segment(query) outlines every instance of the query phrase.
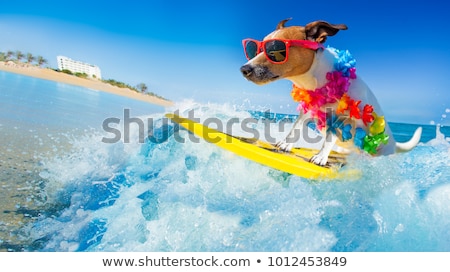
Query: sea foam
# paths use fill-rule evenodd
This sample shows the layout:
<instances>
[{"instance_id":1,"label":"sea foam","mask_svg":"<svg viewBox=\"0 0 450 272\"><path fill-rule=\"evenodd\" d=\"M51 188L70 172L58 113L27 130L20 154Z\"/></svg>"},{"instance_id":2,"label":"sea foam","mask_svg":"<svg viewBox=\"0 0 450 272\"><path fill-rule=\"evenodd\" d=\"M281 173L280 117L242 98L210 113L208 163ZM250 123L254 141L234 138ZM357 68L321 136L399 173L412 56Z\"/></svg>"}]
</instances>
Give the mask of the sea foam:
<instances>
[{"instance_id":1,"label":"sea foam","mask_svg":"<svg viewBox=\"0 0 450 272\"><path fill-rule=\"evenodd\" d=\"M183 144L173 136L162 137L160 142L148 140L143 144L137 143L137 129L131 131L131 143L118 142L114 144L101 143L103 133L88 133L83 137L74 139L73 148L64 155L43 161L46 170L40 173L47 181L44 189L48 203L54 209L29 226L32 238L38 242L33 250L56 251L446 251L450 250L450 145L439 131L435 140L421 143L412 152L374 158L363 155L351 155L347 166L363 170L363 176L357 180L341 180L325 181L309 180L277 171L245 159L203 141L191 142L189 132L176 129L172 123L165 130L187 140ZM191 101L178 104L176 109L185 116L192 109L201 121L211 117L225 122L233 118L243 119L252 117L250 113L229 105L199 104ZM161 133L164 115L160 113L142 117L155 120L154 133ZM264 123L260 120L252 125L264 135ZM237 126L233 126L233 134L246 133ZM276 139L284 133L273 133Z\"/></svg>"}]
</instances>

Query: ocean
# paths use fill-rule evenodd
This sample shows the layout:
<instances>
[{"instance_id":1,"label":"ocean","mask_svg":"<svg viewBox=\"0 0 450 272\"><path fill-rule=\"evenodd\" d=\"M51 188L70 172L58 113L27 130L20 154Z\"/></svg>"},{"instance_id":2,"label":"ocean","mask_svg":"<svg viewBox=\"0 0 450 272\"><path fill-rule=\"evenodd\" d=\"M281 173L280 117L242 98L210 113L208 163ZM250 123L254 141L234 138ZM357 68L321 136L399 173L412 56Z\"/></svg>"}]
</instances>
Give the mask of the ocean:
<instances>
[{"instance_id":1,"label":"ocean","mask_svg":"<svg viewBox=\"0 0 450 272\"><path fill-rule=\"evenodd\" d=\"M166 112L175 111L187 116L191 112L201 120L223 128L231 128L234 134L244 133L238 123L229 120L252 120L253 129L267 136L267 120L270 120L269 133L278 140L284 133L280 130L291 116L251 111L229 104L208 104L191 101L178 101L175 107L168 109L101 92L0 71L0 130L2 138L0 171L0 251L45 251L172 252L176 251L249 252L308 251L363 252L384 251L450 251L450 127L425 125L421 143L411 152L378 157L351 155L346 166L362 170L362 176L356 180L309 180L283 173L247 160L198 139L183 130L179 131L163 117ZM396 141L408 140L418 125L390 123Z\"/></svg>"}]
</instances>

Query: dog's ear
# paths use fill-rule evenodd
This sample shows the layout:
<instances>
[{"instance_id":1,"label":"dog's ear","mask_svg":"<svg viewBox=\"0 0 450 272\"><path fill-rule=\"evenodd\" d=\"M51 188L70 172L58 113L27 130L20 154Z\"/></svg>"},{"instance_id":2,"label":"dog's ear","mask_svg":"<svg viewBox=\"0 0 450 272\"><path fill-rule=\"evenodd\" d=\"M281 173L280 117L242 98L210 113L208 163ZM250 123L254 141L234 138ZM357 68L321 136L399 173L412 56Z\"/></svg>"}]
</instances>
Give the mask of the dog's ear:
<instances>
[{"instance_id":1,"label":"dog's ear","mask_svg":"<svg viewBox=\"0 0 450 272\"><path fill-rule=\"evenodd\" d=\"M305 28L306 39L309 40L315 41L320 43L324 43L326 41L327 37L328 36L332 36L336 34L339 30L347 30L347 26L344 24L331 24L327 22L323 21L316 21L306 25Z\"/></svg>"},{"instance_id":2,"label":"dog's ear","mask_svg":"<svg viewBox=\"0 0 450 272\"><path fill-rule=\"evenodd\" d=\"M289 18L285 19L279 22L276 28L276 30L278 30L285 27L285 23L292 19L293 18Z\"/></svg>"}]
</instances>

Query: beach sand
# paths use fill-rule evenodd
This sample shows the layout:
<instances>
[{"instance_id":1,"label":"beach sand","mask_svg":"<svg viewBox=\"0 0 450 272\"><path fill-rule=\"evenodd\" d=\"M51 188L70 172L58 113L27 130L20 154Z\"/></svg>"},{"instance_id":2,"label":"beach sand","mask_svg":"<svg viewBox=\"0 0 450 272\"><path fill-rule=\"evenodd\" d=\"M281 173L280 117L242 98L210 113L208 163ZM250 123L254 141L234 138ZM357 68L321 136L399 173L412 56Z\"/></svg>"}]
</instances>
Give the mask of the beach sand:
<instances>
[{"instance_id":1,"label":"beach sand","mask_svg":"<svg viewBox=\"0 0 450 272\"><path fill-rule=\"evenodd\" d=\"M73 85L95 90L102 91L125 97L150 103L165 107L172 106L173 102L149 95L142 94L127 88L120 88L95 79L86 79L63 73L47 68L42 68L25 64L18 64L11 62L0 62L0 70L32 77Z\"/></svg>"}]
</instances>

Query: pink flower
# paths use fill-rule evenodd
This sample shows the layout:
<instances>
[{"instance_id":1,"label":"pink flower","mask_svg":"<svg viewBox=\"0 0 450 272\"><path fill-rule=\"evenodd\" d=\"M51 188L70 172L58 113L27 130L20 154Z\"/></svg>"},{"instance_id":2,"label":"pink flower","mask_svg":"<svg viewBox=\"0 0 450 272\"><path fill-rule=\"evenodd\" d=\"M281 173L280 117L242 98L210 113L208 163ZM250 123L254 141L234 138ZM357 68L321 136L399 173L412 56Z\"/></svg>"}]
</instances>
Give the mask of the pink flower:
<instances>
[{"instance_id":1,"label":"pink flower","mask_svg":"<svg viewBox=\"0 0 450 272\"><path fill-rule=\"evenodd\" d=\"M356 68L352 67L354 68L350 68L349 71L350 75L349 76L350 79L355 79L357 78L356 73Z\"/></svg>"},{"instance_id":2,"label":"pink flower","mask_svg":"<svg viewBox=\"0 0 450 272\"><path fill-rule=\"evenodd\" d=\"M326 125L326 113L320 110L318 110L313 112L312 113L312 117L316 119L317 121L317 127L319 130L323 129Z\"/></svg>"}]
</instances>

